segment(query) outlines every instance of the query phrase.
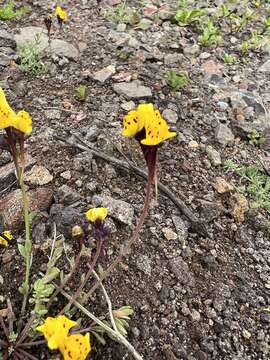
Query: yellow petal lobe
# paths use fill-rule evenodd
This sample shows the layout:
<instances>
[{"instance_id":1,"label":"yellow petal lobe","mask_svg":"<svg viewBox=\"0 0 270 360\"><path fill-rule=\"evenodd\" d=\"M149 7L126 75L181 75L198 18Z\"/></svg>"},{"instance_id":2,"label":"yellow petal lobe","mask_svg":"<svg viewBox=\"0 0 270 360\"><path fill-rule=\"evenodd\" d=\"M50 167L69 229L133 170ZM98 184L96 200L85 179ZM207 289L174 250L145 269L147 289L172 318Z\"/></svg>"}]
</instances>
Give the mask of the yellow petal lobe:
<instances>
[{"instance_id":1,"label":"yellow petal lobe","mask_svg":"<svg viewBox=\"0 0 270 360\"><path fill-rule=\"evenodd\" d=\"M88 333L84 336L80 334L74 334L67 337L65 342L64 345L64 349L62 353L64 360L85 360L91 350L90 341L90 334Z\"/></svg>"},{"instance_id":2,"label":"yellow petal lobe","mask_svg":"<svg viewBox=\"0 0 270 360\"><path fill-rule=\"evenodd\" d=\"M107 216L108 212L107 208L99 207L101 208L95 208L89 209L86 213L86 217L88 221L93 222L97 222L95 221L100 220L104 221Z\"/></svg>"}]
</instances>

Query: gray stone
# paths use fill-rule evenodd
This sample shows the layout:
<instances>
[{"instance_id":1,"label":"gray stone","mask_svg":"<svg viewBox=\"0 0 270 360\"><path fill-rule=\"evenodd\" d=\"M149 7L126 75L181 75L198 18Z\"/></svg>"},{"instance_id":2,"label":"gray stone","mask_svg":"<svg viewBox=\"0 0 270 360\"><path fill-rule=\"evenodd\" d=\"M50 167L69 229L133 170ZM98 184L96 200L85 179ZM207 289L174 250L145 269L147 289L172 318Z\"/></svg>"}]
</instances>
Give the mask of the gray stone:
<instances>
[{"instance_id":1,"label":"gray stone","mask_svg":"<svg viewBox=\"0 0 270 360\"><path fill-rule=\"evenodd\" d=\"M99 135L99 130L97 126L95 125L93 125L89 127L85 127L81 129L81 132L85 137L88 141L92 141L96 140L98 135Z\"/></svg>"},{"instance_id":2,"label":"gray stone","mask_svg":"<svg viewBox=\"0 0 270 360\"><path fill-rule=\"evenodd\" d=\"M152 92L150 88L142 85L139 81L132 81L134 82L126 83L124 82L115 84L113 85L113 89L117 94L122 95L129 99L140 99L152 97Z\"/></svg>"},{"instance_id":3,"label":"gray stone","mask_svg":"<svg viewBox=\"0 0 270 360\"><path fill-rule=\"evenodd\" d=\"M66 205L69 205L74 203L79 200L80 200L81 197L79 193L78 192L67 185L63 184L58 190L57 194L60 202Z\"/></svg>"},{"instance_id":4,"label":"gray stone","mask_svg":"<svg viewBox=\"0 0 270 360\"><path fill-rule=\"evenodd\" d=\"M4 45L9 47L14 48L16 47L16 43L13 34L3 29L1 29L0 32L0 40L1 48Z\"/></svg>"},{"instance_id":5,"label":"gray stone","mask_svg":"<svg viewBox=\"0 0 270 360\"><path fill-rule=\"evenodd\" d=\"M270 59L266 61L263 65L259 67L259 71L258 69L259 72L270 73Z\"/></svg>"},{"instance_id":6,"label":"gray stone","mask_svg":"<svg viewBox=\"0 0 270 360\"><path fill-rule=\"evenodd\" d=\"M133 206L124 201L115 199L109 196L104 196L96 195L92 198L92 202L94 206L102 206L108 208L108 214L112 217L116 219L125 224L130 225L132 224L132 222L134 214L134 210Z\"/></svg>"},{"instance_id":7,"label":"gray stone","mask_svg":"<svg viewBox=\"0 0 270 360\"><path fill-rule=\"evenodd\" d=\"M225 147L226 146L229 144L232 144L234 140L234 136L230 128L225 124L223 124L219 123L216 129L215 134L215 138L218 143Z\"/></svg>"},{"instance_id":8,"label":"gray stone","mask_svg":"<svg viewBox=\"0 0 270 360\"><path fill-rule=\"evenodd\" d=\"M49 120L60 120L61 116L61 111L57 109L47 109L49 110L45 110L44 115L45 113L45 117Z\"/></svg>"},{"instance_id":9,"label":"gray stone","mask_svg":"<svg viewBox=\"0 0 270 360\"><path fill-rule=\"evenodd\" d=\"M114 65L110 65L98 71L93 74L93 79L102 83L103 83L108 79L114 74L115 74L116 70Z\"/></svg>"},{"instance_id":10,"label":"gray stone","mask_svg":"<svg viewBox=\"0 0 270 360\"><path fill-rule=\"evenodd\" d=\"M33 26L29 26L20 29L20 33L14 36L15 41L18 48L26 44L27 43L31 43L36 42L37 46L40 51L44 51L44 53L47 49L49 54L69 58L67 59L76 60L79 55L79 51L71 44L61 39L52 39L50 46L50 51L48 50L49 46L49 40L45 28L37 27Z\"/></svg>"},{"instance_id":11,"label":"gray stone","mask_svg":"<svg viewBox=\"0 0 270 360\"><path fill-rule=\"evenodd\" d=\"M177 231L178 239L182 245L185 245L185 243L188 237L188 231L190 227L190 224L186 221L184 221L181 217L177 216L173 216L172 218L176 231Z\"/></svg>"},{"instance_id":12,"label":"gray stone","mask_svg":"<svg viewBox=\"0 0 270 360\"><path fill-rule=\"evenodd\" d=\"M193 286L195 284L195 280L192 272L189 268L188 264L179 256L169 261L169 266L171 270L180 283L183 285Z\"/></svg>"},{"instance_id":13,"label":"gray stone","mask_svg":"<svg viewBox=\"0 0 270 360\"><path fill-rule=\"evenodd\" d=\"M121 108L126 111L130 111L133 110L136 106L136 104L132 101L129 101L125 102L121 104Z\"/></svg>"},{"instance_id":14,"label":"gray stone","mask_svg":"<svg viewBox=\"0 0 270 360\"><path fill-rule=\"evenodd\" d=\"M50 221L56 224L57 231L61 233L66 237L70 237L71 235L73 226L78 225L78 222L81 217L79 210L70 206L66 206L66 207L61 204L53 204L50 210Z\"/></svg>"},{"instance_id":15,"label":"gray stone","mask_svg":"<svg viewBox=\"0 0 270 360\"><path fill-rule=\"evenodd\" d=\"M206 148L206 152L210 161L213 166L217 166L221 165L222 161L221 162L221 157L218 151L217 151L211 146L207 146Z\"/></svg>"},{"instance_id":16,"label":"gray stone","mask_svg":"<svg viewBox=\"0 0 270 360\"><path fill-rule=\"evenodd\" d=\"M164 59L164 63L167 65L174 64L182 61L183 59L183 55L178 53L171 53L173 54L169 54L165 55Z\"/></svg>"},{"instance_id":17,"label":"gray stone","mask_svg":"<svg viewBox=\"0 0 270 360\"><path fill-rule=\"evenodd\" d=\"M59 39L53 39L51 42L51 53L56 55L58 56L65 57L71 60L75 60L78 58L79 54L79 52L76 47L69 43L63 40Z\"/></svg>"},{"instance_id":18,"label":"gray stone","mask_svg":"<svg viewBox=\"0 0 270 360\"><path fill-rule=\"evenodd\" d=\"M187 55L195 55L199 53L200 49L199 45L195 44L194 45L185 47L184 50L184 54Z\"/></svg>"},{"instance_id":19,"label":"gray stone","mask_svg":"<svg viewBox=\"0 0 270 360\"><path fill-rule=\"evenodd\" d=\"M117 25L117 27L116 31L121 32L125 32L127 27L127 25L122 23L121 23Z\"/></svg>"},{"instance_id":20,"label":"gray stone","mask_svg":"<svg viewBox=\"0 0 270 360\"><path fill-rule=\"evenodd\" d=\"M37 46L40 51L46 51L44 50L48 48L49 43L48 39L47 32L44 28L32 26L28 26L28 27L21 28L19 34L15 34L14 38L16 42L17 47L21 47L27 43L36 42Z\"/></svg>"},{"instance_id":21,"label":"gray stone","mask_svg":"<svg viewBox=\"0 0 270 360\"><path fill-rule=\"evenodd\" d=\"M165 109L162 114L162 115L165 119L166 121L167 119L168 123L175 124L177 123L178 117L178 116L177 112L174 111L170 109Z\"/></svg>"},{"instance_id":22,"label":"gray stone","mask_svg":"<svg viewBox=\"0 0 270 360\"><path fill-rule=\"evenodd\" d=\"M137 259L136 264L138 269L144 273L145 274L149 276L151 275L152 267L151 259L146 255L140 255Z\"/></svg>"}]
</instances>

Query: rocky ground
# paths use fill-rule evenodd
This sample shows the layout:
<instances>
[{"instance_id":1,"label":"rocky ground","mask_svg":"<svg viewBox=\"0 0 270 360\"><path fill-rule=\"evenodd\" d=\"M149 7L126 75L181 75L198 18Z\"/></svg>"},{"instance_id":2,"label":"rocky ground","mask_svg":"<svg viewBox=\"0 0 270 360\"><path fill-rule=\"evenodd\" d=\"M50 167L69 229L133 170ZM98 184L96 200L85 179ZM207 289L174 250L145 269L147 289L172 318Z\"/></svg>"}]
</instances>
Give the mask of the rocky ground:
<instances>
[{"instance_id":1,"label":"rocky ground","mask_svg":"<svg viewBox=\"0 0 270 360\"><path fill-rule=\"evenodd\" d=\"M46 242L52 235L53 223L64 237L68 253L72 254L77 248L70 236L70 228L81 220L89 207L102 204L110 207L108 222L112 231L101 262L104 266L109 264L132 232L143 205L145 181L131 172L121 170L95 156L66 145L57 138L75 134L97 150L125 161L123 154L144 169L144 163L137 144L125 140L121 135L121 122L124 114L142 101L153 102L173 129L177 130L177 137L166 144L159 150L159 177L205 224L209 236L201 236L193 230L189 221L162 191L152 202L150 212L140 239L122 265L105 283L115 308L128 304L136 311L130 323L129 339L145 359L169 360L240 359L270 359L270 313L264 310L270 305L270 242L270 220L265 203L256 209L251 208L253 194L236 191L248 181L224 167L229 159L240 166L257 165L267 179L270 168L269 151L270 96L269 92L270 50L267 31L245 52L239 50L240 45L263 26L263 19L269 15L269 1L228 2L216 1L196 1L196 8L203 7L209 16L215 16L221 3L229 4L238 16L246 12L247 2L251 10L258 13L258 19L252 19L241 29L233 31L227 18L214 18L223 39L222 43L203 47L199 42L199 33L195 25L180 26L170 21L176 10L176 1L126 1L127 7L145 20L135 24L123 24L123 16L116 24L108 14L120 1L65 1L69 16L61 31L54 24L50 49L42 20L55 6L53 1L24 1L32 6L31 12L9 21L0 21L0 83L14 109L26 108L33 118L34 130L27 142L28 166L26 181L29 187L32 208L38 213L32 225L36 259L33 270L33 278L38 275L42 261L46 261ZM8 153L2 152L0 156L0 225L17 233L17 242L23 236L21 219L20 198ZM15 240L8 248L0 249L1 277L1 301L10 297L19 308L21 298L16 291L24 273ZM19 67L21 59L17 48L27 41L32 41L37 33L47 72L42 75L24 74ZM131 359L124 348L109 340L104 347L94 340L91 359ZM188 74L188 85L178 90L172 90L165 80L165 76L171 68ZM99 293L86 307L99 316L106 307ZM82 103L74 93L79 84L87 85L87 99ZM224 54L232 54L238 61L230 64L224 60ZM49 358L44 347L42 358ZM250 138L264 140L252 142ZM96 247L93 241L88 248Z\"/></svg>"}]
</instances>

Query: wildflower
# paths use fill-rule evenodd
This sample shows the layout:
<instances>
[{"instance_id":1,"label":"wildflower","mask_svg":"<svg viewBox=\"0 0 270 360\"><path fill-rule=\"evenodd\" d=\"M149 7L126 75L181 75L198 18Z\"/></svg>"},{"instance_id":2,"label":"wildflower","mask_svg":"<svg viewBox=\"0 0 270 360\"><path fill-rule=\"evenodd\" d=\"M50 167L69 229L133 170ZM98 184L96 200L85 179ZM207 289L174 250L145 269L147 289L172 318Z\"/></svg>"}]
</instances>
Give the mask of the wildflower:
<instances>
[{"instance_id":1,"label":"wildflower","mask_svg":"<svg viewBox=\"0 0 270 360\"><path fill-rule=\"evenodd\" d=\"M90 334L88 333L84 336L80 334L74 334L67 337L64 343L64 349L65 350L61 351L64 358L64 360L84 360L88 357L87 356L91 350L90 341Z\"/></svg>"},{"instance_id":2,"label":"wildflower","mask_svg":"<svg viewBox=\"0 0 270 360\"><path fill-rule=\"evenodd\" d=\"M26 134L30 134L32 131L32 120L28 112L27 112L23 110L18 112L16 121L14 125L15 128L21 132Z\"/></svg>"},{"instance_id":3,"label":"wildflower","mask_svg":"<svg viewBox=\"0 0 270 360\"><path fill-rule=\"evenodd\" d=\"M6 99L3 89L0 86L0 128L4 129L14 125L14 124L16 121L16 115L9 105Z\"/></svg>"},{"instance_id":4,"label":"wildflower","mask_svg":"<svg viewBox=\"0 0 270 360\"><path fill-rule=\"evenodd\" d=\"M54 350L58 349L63 350L64 343L68 334L69 330L73 327L77 325L77 323L69 319L66 316L62 315L54 318L52 317L47 317L43 325L37 327L36 330L43 333L45 338L46 339L48 343L48 347L52 350Z\"/></svg>"},{"instance_id":5,"label":"wildflower","mask_svg":"<svg viewBox=\"0 0 270 360\"><path fill-rule=\"evenodd\" d=\"M57 5L56 7L55 14L57 17L58 22L60 26L61 29L63 21L65 21L67 17L67 13L66 10L64 10L61 6Z\"/></svg>"},{"instance_id":6,"label":"wildflower","mask_svg":"<svg viewBox=\"0 0 270 360\"><path fill-rule=\"evenodd\" d=\"M137 110L130 111L125 117L123 121L124 128L123 129L123 135L127 137L135 137L143 144L152 146L157 145L170 138L176 136L176 132L170 132L169 127L166 122L161 116L159 110L155 110L152 104L140 104L137 108Z\"/></svg>"},{"instance_id":7,"label":"wildflower","mask_svg":"<svg viewBox=\"0 0 270 360\"><path fill-rule=\"evenodd\" d=\"M48 32L48 36L50 37L50 33L52 24L52 15L48 15L48 16L44 18L44 22Z\"/></svg>"},{"instance_id":8,"label":"wildflower","mask_svg":"<svg viewBox=\"0 0 270 360\"><path fill-rule=\"evenodd\" d=\"M8 246L8 242L12 240L13 238L13 234L12 236L11 232L6 230L2 233L0 233L0 245L2 245L6 247Z\"/></svg>"},{"instance_id":9,"label":"wildflower","mask_svg":"<svg viewBox=\"0 0 270 360\"><path fill-rule=\"evenodd\" d=\"M157 149L160 144L166 140L177 135L175 132L170 132L169 127L166 122L161 116L159 111L154 109L153 104L140 104L137 109L129 112L123 119L123 135L127 137L135 137L139 142L148 167L148 181L150 185L155 177L156 163L156 159Z\"/></svg>"},{"instance_id":10,"label":"wildflower","mask_svg":"<svg viewBox=\"0 0 270 360\"><path fill-rule=\"evenodd\" d=\"M94 223L98 220L104 221L107 216L108 211L107 208L99 207L101 208L94 208L90 209L86 212L86 216L87 220L93 223Z\"/></svg>"}]
</instances>

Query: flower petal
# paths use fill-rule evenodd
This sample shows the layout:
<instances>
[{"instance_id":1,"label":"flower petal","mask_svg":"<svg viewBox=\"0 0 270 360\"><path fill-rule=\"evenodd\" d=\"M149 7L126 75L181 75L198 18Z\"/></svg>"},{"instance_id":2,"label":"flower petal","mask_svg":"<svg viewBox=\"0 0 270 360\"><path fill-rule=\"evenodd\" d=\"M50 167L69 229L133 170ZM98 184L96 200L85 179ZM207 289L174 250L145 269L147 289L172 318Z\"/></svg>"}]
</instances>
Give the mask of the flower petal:
<instances>
[{"instance_id":1,"label":"flower petal","mask_svg":"<svg viewBox=\"0 0 270 360\"><path fill-rule=\"evenodd\" d=\"M96 222L94 221L100 220L104 221L107 216L108 212L107 208L99 207L101 208L94 208L90 209L86 212L86 216L87 220L91 222Z\"/></svg>"}]
</instances>

